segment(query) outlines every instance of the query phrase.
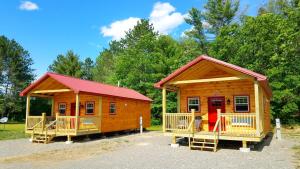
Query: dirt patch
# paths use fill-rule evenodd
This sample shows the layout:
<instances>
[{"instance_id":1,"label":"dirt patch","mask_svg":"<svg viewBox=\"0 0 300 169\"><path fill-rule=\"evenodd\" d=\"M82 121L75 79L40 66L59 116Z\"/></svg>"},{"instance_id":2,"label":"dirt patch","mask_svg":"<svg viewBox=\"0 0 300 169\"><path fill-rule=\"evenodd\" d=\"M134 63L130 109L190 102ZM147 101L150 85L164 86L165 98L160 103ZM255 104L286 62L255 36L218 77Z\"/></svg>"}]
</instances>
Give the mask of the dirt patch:
<instances>
[{"instance_id":1,"label":"dirt patch","mask_svg":"<svg viewBox=\"0 0 300 169\"><path fill-rule=\"evenodd\" d=\"M0 158L0 163L14 163L18 162L19 163L35 161L36 162L42 162L43 164L47 163L51 163L59 161L77 159L89 158L88 157L101 154L105 152L112 151L119 149L122 147L131 145L130 141L126 139L117 138L119 139L115 139L101 140L101 142L94 143L86 145L86 144L78 146L72 146L60 149L58 149L36 153L20 156L13 156L2 158Z\"/></svg>"}]
</instances>

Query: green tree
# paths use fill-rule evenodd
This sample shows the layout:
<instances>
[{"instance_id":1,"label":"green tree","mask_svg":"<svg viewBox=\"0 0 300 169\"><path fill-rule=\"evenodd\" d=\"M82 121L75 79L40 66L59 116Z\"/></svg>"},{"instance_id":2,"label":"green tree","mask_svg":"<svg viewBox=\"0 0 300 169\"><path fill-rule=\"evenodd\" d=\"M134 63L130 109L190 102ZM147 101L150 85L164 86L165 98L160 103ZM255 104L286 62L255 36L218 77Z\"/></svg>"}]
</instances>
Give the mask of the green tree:
<instances>
[{"instance_id":1,"label":"green tree","mask_svg":"<svg viewBox=\"0 0 300 169\"><path fill-rule=\"evenodd\" d=\"M19 120L23 118L25 114L20 114L24 109L24 102L25 102L24 98L19 97L19 92L22 90L34 79L33 70L31 66L33 62L28 52L20 45L14 40L10 40L4 36L0 36L0 72L0 111L2 112L2 116L9 116L13 113L14 118Z\"/></svg>"},{"instance_id":2,"label":"green tree","mask_svg":"<svg viewBox=\"0 0 300 169\"><path fill-rule=\"evenodd\" d=\"M113 75L115 71L115 62L116 58L118 55L118 53L122 51L122 44L118 41L113 41L109 43L109 48L102 51L96 59L95 68L94 66L93 73L93 78L95 81L107 83L114 83L113 77L115 77Z\"/></svg>"},{"instance_id":3,"label":"green tree","mask_svg":"<svg viewBox=\"0 0 300 169\"><path fill-rule=\"evenodd\" d=\"M133 29L128 31L125 37L118 42L115 41L110 44L109 48L101 52L97 59L95 70L99 75L94 77L99 79L97 80L107 83L116 84L119 80L121 86L134 89L148 96L153 99L152 108L152 120L153 124L158 124L161 118L161 92L153 87L153 84L157 82L185 63L188 59L185 57L187 55L191 56L194 51L186 49L188 45L185 46L186 48L181 47L181 43L173 39L172 37L158 34L148 20L141 20ZM168 93L168 111L176 111L176 101L175 93ZM192 45L197 46L197 44L193 39ZM185 40L182 43L188 44ZM185 55L185 51L187 51L186 55Z\"/></svg>"},{"instance_id":4,"label":"green tree","mask_svg":"<svg viewBox=\"0 0 300 169\"><path fill-rule=\"evenodd\" d=\"M295 18L298 16L295 11L299 10L299 8L295 8L294 10L290 9L290 11L283 15L271 13L266 13L256 17L245 17L241 24L242 25L232 25L223 27L212 46L211 51L216 57L255 71L267 75L269 79L273 92L273 98L271 103L272 113L273 117L280 117L285 124L297 120L292 117L298 113L299 113L300 103L300 73L299 32L299 26Z\"/></svg>"},{"instance_id":5,"label":"green tree","mask_svg":"<svg viewBox=\"0 0 300 169\"><path fill-rule=\"evenodd\" d=\"M79 59L79 55L75 54L72 50L69 50L65 55L61 54L57 56L56 60L48 67L49 71L55 72L61 74L67 75L80 78L82 77L82 65Z\"/></svg>"},{"instance_id":6,"label":"green tree","mask_svg":"<svg viewBox=\"0 0 300 169\"><path fill-rule=\"evenodd\" d=\"M188 15L185 19L186 23L190 25L192 25L192 29L190 31L186 31L185 34L189 37L193 39L199 43L199 50L203 51L203 53L207 53L207 43L204 30L203 28L203 24L202 23L203 17L200 10L199 10L195 8L190 9Z\"/></svg>"},{"instance_id":7,"label":"green tree","mask_svg":"<svg viewBox=\"0 0 300 169\"><path fill-rule=\"evenodd\" d=\"M204 18L211 26L209 29L210 32L217 35L218 34L220 29L223 27L228 25L231 24L239 8L239 0L208 0L205 6L204 5L205 10L204 14Z\"/></svg>"},{"instance_id":8,"label":"green tree","mask_svg":"<svg viewBox=\"0 0 300 169\"><path fill-rule=\"evenodd\" d=\"M87 57L89 58L86 58L82 64L82 73L81 78L87 80L93 80L93 76L94 62L91 58Z\"/></svg>"}]
</instances>

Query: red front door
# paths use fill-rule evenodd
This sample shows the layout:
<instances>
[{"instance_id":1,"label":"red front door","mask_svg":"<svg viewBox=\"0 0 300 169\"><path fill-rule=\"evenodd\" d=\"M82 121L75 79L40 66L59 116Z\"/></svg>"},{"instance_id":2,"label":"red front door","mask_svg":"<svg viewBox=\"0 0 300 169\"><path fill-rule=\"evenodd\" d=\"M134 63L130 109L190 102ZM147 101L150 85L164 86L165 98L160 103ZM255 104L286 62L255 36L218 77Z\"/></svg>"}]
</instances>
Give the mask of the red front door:
<instances>
[{"instance_id":1,"label":"red front door","mask_svg":"<svg viewBox=\"0 0 300 169\"><path fill-rule=\"evenodd\" d=\"M209 97L208 100L208 119L209 131L213 131L213 129L217 120L217 109L221 109L221 112L224 113L225 111L225 97L221 97L223 96L219 97Z\"/></svg>"},{"instance_id":2,"label":"red front door","mask_svg":"<svg viewBox=\"0 0 300 169\"><path fill-rule=\"evenodd\" d=\"M71 103L70 114L71 116L75 116L76 114L76 104L75 103ZM76 117L70 119L70 128L73 129L75 128L75 118Z\"/></svg>"}]
</instances>

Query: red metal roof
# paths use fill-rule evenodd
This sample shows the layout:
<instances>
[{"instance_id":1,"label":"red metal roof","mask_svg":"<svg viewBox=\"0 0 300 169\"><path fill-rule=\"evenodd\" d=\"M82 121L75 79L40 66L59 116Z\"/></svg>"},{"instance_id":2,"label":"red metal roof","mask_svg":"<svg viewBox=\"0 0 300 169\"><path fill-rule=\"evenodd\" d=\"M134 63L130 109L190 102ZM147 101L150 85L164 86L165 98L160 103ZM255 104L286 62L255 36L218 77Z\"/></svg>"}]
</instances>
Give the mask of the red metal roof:
<instances>
[{"instance_id":1,"label":"red metal roof","mask_svg":"<svg viewBox=\"0 0 300 169\"><path fill-rule=\"evenodd\" d=\"M191 61L185 65L176 70L165 78L153 85L157 88L161 88L162 86L162 85L171 80L180 74L196 64L204 60L218 64L224 66L242 73L246 74L255 78L261 83L263 87L270 96L272 95L272 93L270 87L269 88L267 77L263 75L244 68L228 63L211 57L204 55L202 55Z\"/></svg>"},{"instance_id":2,"label":"red metal roof","mask_svg":"<svg viewBox=\"0 0 300 169\"><path fill-rule=\"evenodd\" d=\"M68 76L50 72L48 72L35 82L33 83L25 89L20 93L20 96L24 96L38 85L48 78L49 77L53 78L54 79L60 83L68 87L76 93L84 92L93 94L119 97L148 101L152 101L151 99L145 96L134 90L122 87L119 87L100 83L92 81L87 80L83 80L81 79Z\"/></svg>"}]
</instances>

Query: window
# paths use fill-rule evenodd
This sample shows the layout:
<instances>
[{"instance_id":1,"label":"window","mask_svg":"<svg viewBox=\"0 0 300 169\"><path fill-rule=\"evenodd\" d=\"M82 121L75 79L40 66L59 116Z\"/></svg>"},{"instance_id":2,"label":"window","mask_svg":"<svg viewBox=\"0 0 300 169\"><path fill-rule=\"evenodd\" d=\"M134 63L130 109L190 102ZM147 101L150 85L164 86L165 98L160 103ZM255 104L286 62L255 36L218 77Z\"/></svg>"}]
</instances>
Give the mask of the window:
<instances>
[{"instance_id":1,"label":"window","mask_svg":"<svg viewBox=\"0 0 300 169\"><path fill-rule=\"evenodd\" d=\"M109 111L110 114L115 115L116 113L116 103L114 102L110 102Z\"/></svg>"},{"instance_id":2,"label":"window","mask_svg":"<svg viewBox=\"0 0 300 169\"><path fill-rule=\"evenodd\" d=\"M95 102L88 101L90 102L86 102L86 114L94 114L94 108Z\"/></svg>"},{"instance_id":3,"label":"window","mask_svg":"<svg viewBox=\"0 0 300 169\"><path fill-rule=\"evenodd\" d=\"M200 102L199 97L189 97L188 100L188 112L191 112L191 109L195 109L195 112L199 112L200 110Z\"/></svg>"},{"instance_id":4,"label":"window","mask_svg":"<svg viewBox=\"0 0 300 169\"><path fill-rule=\"evenodd\" d=\"M235 112L249 112L249 96L234 96L234 102L235 108Z\"/></svg>"},{"instance_id":5,"label":"window","mask_svg":"<svg viewBox=\"0 0 300 169\"><path fill-rule=\"evenodd\" d=\"M60 114L65 115L66 111L66 103L59 103L58 106L58 110Z\"/></svg>"}]
</instances>

